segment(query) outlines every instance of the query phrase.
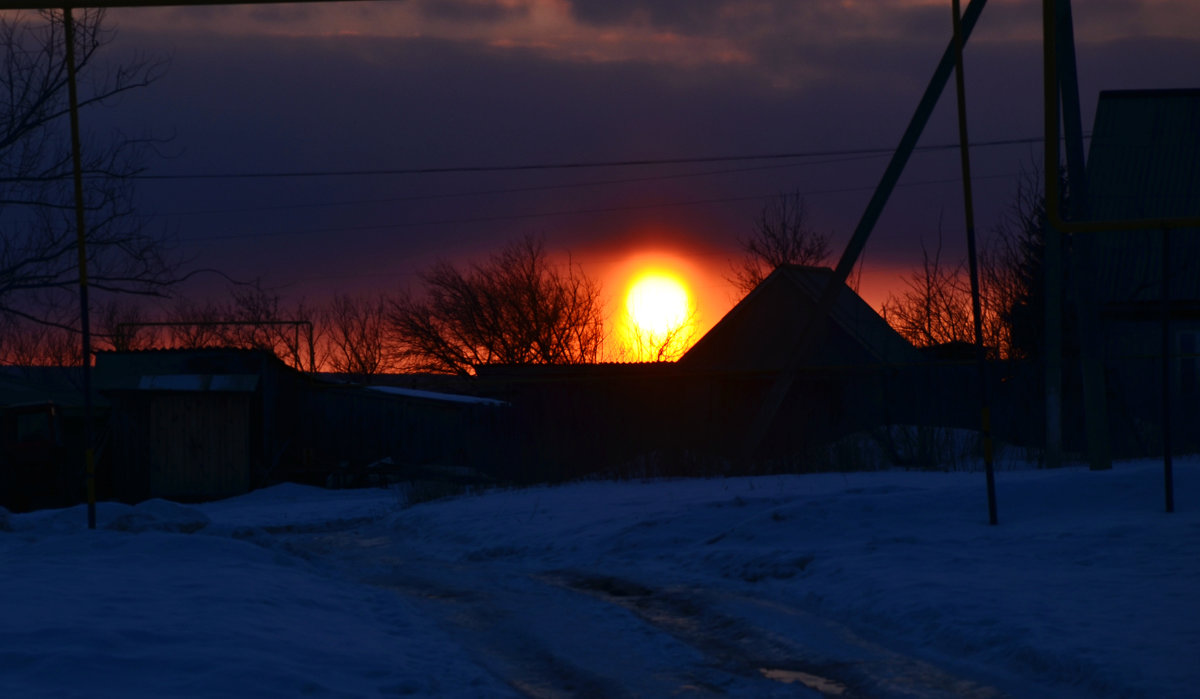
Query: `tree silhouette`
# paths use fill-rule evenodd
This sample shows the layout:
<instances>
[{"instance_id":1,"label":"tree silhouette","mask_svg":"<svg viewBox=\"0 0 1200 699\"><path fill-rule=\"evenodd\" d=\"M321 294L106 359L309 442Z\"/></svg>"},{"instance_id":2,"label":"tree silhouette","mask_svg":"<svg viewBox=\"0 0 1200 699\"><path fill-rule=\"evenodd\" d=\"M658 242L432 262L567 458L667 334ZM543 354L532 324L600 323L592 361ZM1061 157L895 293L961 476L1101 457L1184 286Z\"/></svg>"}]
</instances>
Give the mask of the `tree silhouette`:
<instances>
[{"instance_id":1,"label":"tree silhouette","mask_svg":"<svg viewBox=\"0 0 1200 699\"><path fill-rule=\"evenodd\" d=\"M689 309L687 315L671 326L655 330L641 327L632 317L625 318L626 336L622 355L619 359L633 361L660 362L672 362L678 360L696 341L698 332L696 326L697 311L694 307Z\"/></svg>"},{"instance_id":2,"label":"tree silhouette","mask_svg":"<svg viewBox=\"0 0 1200 699\"><path fill-rule=\"evenodd\" d=\"M483 262L460 268L446 262L437 263L421 277L424 287L421 297L406 293L391 303L389 318L393 338L401 359L411 363L416 370L443 373L471 374L474 366L485 364L566 364L596 361L605 339L600 286L571 263L559 268L550 262L541 239L529 236L510 244Z\"/></svg>"},{"instance_id":3,"label":"tree silhouette","mask_svg":"<svg viewBox=\"0 0 1200 699\"><path fill-rule=\"evenodd\" d=\"M824 263L830 255L830 240L828 235L816 231L808 224L806 202L799 192L781 193L765 202L755 220L750 235L738 239L744 257L731 263L732 273L728 280L744 293L751 291L778 267L785 264L816 265Z\"/></svg>"},{"instance_id":4,"label":"tree silhouette","mask_svg":"<svg viewBox=\"0 0 1200 699\"><path fill-rule=\"evenodd\" d=\"M1043 351L1045 292L1044 275L1045 206L1039 179L1035 171L1021 175L1009 212L980 251L981 301L984 324L984 342L992 356L1019 359L1039 358ZM898 294L890 295L882 309L882 315L901 335L918 347L954 342L974 343L970 291L965 259L949 265L943 259L940 232L938 243L932 254L922 243L923 265L904 280L905 288ZM1060 192L1068 192L1064 176Z\"/></svg>"},{"instance_id":5,"label":"tree silhouette","mask_svg":"<svg viewBox=\"0 0 1200 699\"><path fill-rule=\"evenodd\" d=\"M389 351L387 334L388 300L384 295L368 296L353 296L340 294L335 296L320 316L323 327L323 333L328 350L326 365L332 371L349 374L357 378L362 379L398 369L394 354Z\"/></svg>"},{"instance_id":6,"label":"tree silhouette","mask_svg":"<svg viewBox=\"0 0 1200 699\"><path fill-rule=\"evenodd\" d=\"M5 14L0 21L0 164L0 314L72 330L76 321L55 311L75 304L74 293L79 281L70 150L68 134L67 75L62 12L44 11L36 14ZM146 232L135 215L129 176L139 171L150 141L116 135L105 143L91 138L83 143L86 191L89 286L97 292L161 295L178 265L170 260L161 241ZM147 86L162 74L164 63L140 58L106 70L97 65L97 56L112 36L102 28L104 13L98 10L79 10L76 22L76 67L81 79L80 109L87 110L128 91Z\"/></svg>"}]
</instances>

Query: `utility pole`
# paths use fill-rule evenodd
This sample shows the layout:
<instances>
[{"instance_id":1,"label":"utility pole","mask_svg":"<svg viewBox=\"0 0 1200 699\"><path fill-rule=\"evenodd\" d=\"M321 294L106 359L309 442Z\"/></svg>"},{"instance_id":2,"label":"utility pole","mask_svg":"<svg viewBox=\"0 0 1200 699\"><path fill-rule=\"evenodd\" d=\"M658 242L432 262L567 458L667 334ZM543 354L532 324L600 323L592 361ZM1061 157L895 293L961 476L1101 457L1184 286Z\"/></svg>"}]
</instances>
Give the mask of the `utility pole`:
<instances>
[{"instance_id":1,"label":"utility pole","mask_svg":"<svg viewBox=\"0 0 1200 699\"><path fill-rule=\"evenodd\" d=\"M68 83L69 115L74 179L74 196L79 278L79 290L81 322L81 360L84 407L84 428L83 432L88 529L96 529L96 517L95 469L93 438L93 417L91 369L91 342L88 288L84 190L82 174L82 163L75 54L75 31L72 8L63 8L64 36Z\"/></svg>"}]
</instances>

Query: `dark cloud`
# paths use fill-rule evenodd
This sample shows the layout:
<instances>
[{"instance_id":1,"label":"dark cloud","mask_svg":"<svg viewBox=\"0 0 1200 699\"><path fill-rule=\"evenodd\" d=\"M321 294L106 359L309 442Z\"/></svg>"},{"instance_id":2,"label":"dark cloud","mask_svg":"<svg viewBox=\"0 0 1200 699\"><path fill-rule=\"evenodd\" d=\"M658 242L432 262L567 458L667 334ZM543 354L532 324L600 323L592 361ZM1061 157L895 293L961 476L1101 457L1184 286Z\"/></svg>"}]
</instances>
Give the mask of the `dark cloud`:
<instances>
[{"instance_id":1,"label":"dark cloud","mask_svg":"<svg viewBox=\"0 0 1200 699\"><path fill-rule=\"evenodd\" d=\"M581 22L606 25L616 25L645 22L658 29L686 33L709 33L719 26L724 10L739 3L729 0L658 0L654 1L636 0L571 0L571 14Z\"/></svg>"},{"instance_id":2,"label":"dark cloud","mask_svg":"<svg viewBox=\"0 0 1200 699\"><path fill-rule=\"evenodd\" d=\"M470 22L489 23L528 16L530 8L526 5L504 5L486 0L419 0L418 5L423 15L432 19L459 22Z\"/></svg>"},{"instance_id":3,"label":"dark cloud","mask_svg":"<svg viewBox=\"0 0 1200 699\"><path fill-rule=\"evenodd\" d=\"M590 161L889 147L895 146L949 37L949 11L913 10L903 33L879 39L867 18L842 33L817 29L835 21L828 3L786 3L804 9L786 15L787 22L807 22L820 40L797 41L783 20L737 35L741 45L753 47L753 62L687 66L667 62L561 60L542 49L498 49L477 41L351 37L300 38L123 32L118 46L175 56L163 81L89 117L88 127L175 133L179 157L150 164L153 173L371 169ZM433 259L484 253L526 232L543 234L555 250L591 250L656 243L730 251L764 198L784 189L806 192L814 224L844 244L886 163L886 157L831 157L764 169L770 162L620 169L387 177L149 182L141 185L145 211L169 215L151 219L186 240L185 251L243 278L260 276L312 297L323 289L403 285ZM979 140L1037 135L1040 131L1040 45L996 33L1017 19L1000 3L991 25L987 13L968 51L968 90L972 135ZM961 197L955 153L917 154L867 246L868 265L904 264L920 258L919 241L933 242L943 228L948 255L961 249ZM1079 51L1086 129L1099 89L1192 86L1200 54L1195 41L1087 42ZM1037 145L981 149L974 154L979 228L987 230L1009 204L1017 172L1036 158ZM954 142L956 135L952 101L946 93L921 143ZM702 2L694 22L729 9Z\"/></svg>"}]
</instances>

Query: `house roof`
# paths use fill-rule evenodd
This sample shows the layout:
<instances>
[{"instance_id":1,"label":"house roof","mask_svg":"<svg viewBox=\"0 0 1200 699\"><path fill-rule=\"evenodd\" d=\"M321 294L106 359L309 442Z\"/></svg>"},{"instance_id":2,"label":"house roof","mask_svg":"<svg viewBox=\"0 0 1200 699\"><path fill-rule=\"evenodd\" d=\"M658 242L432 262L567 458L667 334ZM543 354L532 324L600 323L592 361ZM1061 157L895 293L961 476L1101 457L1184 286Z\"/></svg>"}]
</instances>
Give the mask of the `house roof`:
<instances>
[{"instance_id":1,"label":"house roof","mask_svg":"<svg viewBox=\"0 0 1200 699\"><path fill-rule=\"evenodd\" d=\"M82 406L84 401L81 386L82 379L78 368L73 367L13 366L0 366L0 407L52 402L60 406ZM102 405L107 404L97 396L93 396L93 404Z\"/></svg>"},{"instance_id":2,"label":"house roof","mask_svg":"<svg viewBox=\"0 0 1200 699\"><path fill-rule=\"evenodd\" d=\"M835 279L834 270L824 267L785 265L778 268L745 297L680 359L680 365L689 368L714 368L753 371L775 371L784 367L800 346L801 336L827 285ZM905 340L854 291L843 283L825 327L840 330L844 342L840 347L826 343L814 363L825 365L855 363L903 363L916 359L915 349Z\"/></svg>"},{"instance_id":3,"label":"house roof","mask_svg":"<svg viewBox=\"0 0 1200 699\"><path fill-rule=\"evenodd\" d=\"M293 371L272 353L266 350L219 348L204 349L170 349L121 352L109 351L97 352L94 385L100 391L131 390L212 391L254 391L257 387L259 378L268 367L276 371Z\"/></svg>"},{"instance_id":4,"label":"house roof","mask_svg":"<svg viewBox=\"0 0 1200 699\"><path fill-rule=\"evenodd\" d=\"M1088 219L1099 220L1159 218L1200 216L1200 89L1107 91L1101 93L1092 133L1088 162ZM1083 234L1084 244L1092 246L1090 265L1095 271L1096 296L1109 303L1157 301L1161 298L1162 230L1140 230ZM1171 296L1177 299L1200 299L1200 229L1177 229L1170 232Z\"/></svg>"}]
</instances>

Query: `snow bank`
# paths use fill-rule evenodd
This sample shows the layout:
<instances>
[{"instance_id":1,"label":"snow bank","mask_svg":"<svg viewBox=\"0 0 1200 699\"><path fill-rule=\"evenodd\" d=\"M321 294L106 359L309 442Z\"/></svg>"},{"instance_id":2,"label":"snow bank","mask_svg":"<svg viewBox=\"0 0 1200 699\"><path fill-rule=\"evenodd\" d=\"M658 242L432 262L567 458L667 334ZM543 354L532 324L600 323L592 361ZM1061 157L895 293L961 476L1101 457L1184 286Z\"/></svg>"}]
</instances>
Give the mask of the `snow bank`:
<instances>
[{"instance_id":1,"label":"snow bank","mask_svg":"<svg viewBox=\"0 0 1200 699\"><path fill-rule=\"evenodd\" d=\"M514 491L413 508L393 515L392 525L431 556L468 560L502 557L542 567L598 566L656 586L729 587L846 622L863 636L912 650L939 664L960 665L1027 696L1045 694L1046 685L1079 696L1185 696L1200 683L1200 603L1194 591L1200 572L1200 461L1194 458L1176 462L1176 500L1181 512L1163 514L1161 463L1125 463L1106 473L1077 468L998 474L999 527L988 526L983 474L912 472L835 474L633 484L603 483Z\"/></svg>"},{"instance_id":2,"label":"snow bank","mask_svg":"<svg viewBox=\"0 0 1200 699\"><path fill-rule=\"evenodd\" d=\"M155 500L134 507L100 502L97 531L87 532L84 508L10 516L13 531L0 536L0 691L9 697L269 697L470 696L498 691L494 680L478 669L436 627L387 592L334 579L303 560L237 538L205 532L257 532L285 521L334 523L352 511L363 517L386 501L386 492L332 493L286 485L227 502L193 508Z\"/></svg>"},{"instance_id":3,"label":"snow bank","mask_svg":"<svg viewBox=\"0 0 1200 699\"><path fill-rule=\"evenodd\" d=\"M797 634L797 613L832 621L884 648L897 649L1018 696L1187 696L1200 686L1200 599L1200 459L1176 461L1176 514L1163 514L1161 464L1127 463L1105 473L1077 469L998 473L999 527L988 526L983 476L977 473L887 472L644 482L594 482L472 495L400 509L397 493L385 490L331 491L289 484L198 507L153 500L135 507L101 503L97 531L86 531L83 507L0 517L0 694L7 696L506 696L512 692L406 589L387 587L387 571L404 571L408 561L439 562L463 592L484 600L501 573L521 581L601 574L637 586L723 600L747 622L783 637ZM555 615L597 620L596 600L560 588ZM633 635L627 652L640 658L668 657L650 634ZM531 605L521 631L549 627ZM588 629L582 624L569 648L587 648Z\"/></svg>"}]
</instances>

